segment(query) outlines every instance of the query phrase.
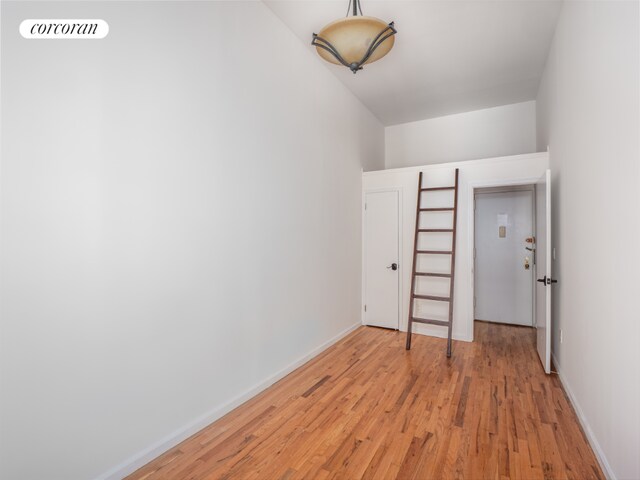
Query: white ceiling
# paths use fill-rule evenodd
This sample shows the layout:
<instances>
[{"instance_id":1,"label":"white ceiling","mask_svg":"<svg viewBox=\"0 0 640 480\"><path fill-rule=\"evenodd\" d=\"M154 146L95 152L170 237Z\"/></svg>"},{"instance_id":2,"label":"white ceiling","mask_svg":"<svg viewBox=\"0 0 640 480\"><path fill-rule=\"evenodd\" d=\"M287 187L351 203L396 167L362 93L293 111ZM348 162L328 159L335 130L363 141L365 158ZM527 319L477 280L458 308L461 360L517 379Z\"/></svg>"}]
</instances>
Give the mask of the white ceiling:
<instances>
[{"instance_id":1,"label":"white ceiling","mask_svg":"<svg viewBox=\"0 0 640 480\"><path fill-rule=\"evenodd\" d=\"M394 48L387 56L354 75L347 69L321 61L386 125L390 125L535 99L539 82L553 36L561 4L559 0L361 0L363 14L394 22L398 31ZM345 15L348 2L331 0L263 0L267 5L308 47L309 55L316 55L314 47L310 46L312 32L317 32L327 23Z\"/></svg>"}]
</instances>

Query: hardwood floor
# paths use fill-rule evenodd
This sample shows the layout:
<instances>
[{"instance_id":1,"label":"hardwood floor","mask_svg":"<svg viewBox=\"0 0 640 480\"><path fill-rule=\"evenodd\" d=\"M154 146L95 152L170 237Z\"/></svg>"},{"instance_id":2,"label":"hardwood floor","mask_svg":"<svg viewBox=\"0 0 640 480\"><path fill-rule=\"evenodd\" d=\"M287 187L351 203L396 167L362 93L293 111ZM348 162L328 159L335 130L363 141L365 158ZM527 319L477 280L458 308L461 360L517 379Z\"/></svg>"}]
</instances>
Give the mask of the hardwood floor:
<instances>
[{"instance_id":1,"label":"hardwood floor","mask_svg":"<svg viewBox=\"0 0 640 480\"><path fill-rule=\"evenodd\" d=\"M270 388L131 475L129 480L174 479L395 479L599 479L604 478L557 377L545 375L535 352L534 329L476 322L475 343L455 342L451 360L445 357L446 340L414 335L411 352L404 351L404 333L367 327L359 329Z\"/></svg>"}]
</instances>

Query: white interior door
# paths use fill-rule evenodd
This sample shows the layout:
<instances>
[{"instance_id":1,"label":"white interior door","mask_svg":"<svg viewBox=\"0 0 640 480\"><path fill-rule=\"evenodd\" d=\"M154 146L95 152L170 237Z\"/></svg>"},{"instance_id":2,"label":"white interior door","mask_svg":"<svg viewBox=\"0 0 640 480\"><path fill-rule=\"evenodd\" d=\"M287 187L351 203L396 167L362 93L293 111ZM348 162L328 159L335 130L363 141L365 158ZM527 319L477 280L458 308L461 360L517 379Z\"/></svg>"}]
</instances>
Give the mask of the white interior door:
<instances>
[{"instance_id":1,"label":"white interior door","mask_svg":"<svg viewBox=\"0 0 640 480\"><path fill-rule=\"evenodd\" d=\"M532 187L498 191L494 189L484 192L480 190L475 193L475 247L476 251L475 266L475 319L509 324L533 326L533 253L528 249L533 246L526 241L533 236L534 229L533 208L534 196Z\"/></svg>"},{"instance_id":2,"label":"white interior door","mask_svg":"<svg viewBox=\"0 0 640 480\"><path fill-rule=\"evenodd\" d=\"M550 170L548 170L536 184L536 270L536 317L537 339L537 350L545 371L548 375L551 370L550 356L551 352L551 302L552 298L551 227L551 187Z\"/></svg>"},{"instance_id":3,"label":"white interior door","mask_svg":"<svg viewBox=\"0 0 640 480\"><path fill-rule=\"evenodd\" d=\"M399 268L398 264L399 254L399 191L389 191L369 192L365 193L364 230L363 238L364 244L364 324L369 325L397 329L399 325Z\"/></svg>"}]
</instances>

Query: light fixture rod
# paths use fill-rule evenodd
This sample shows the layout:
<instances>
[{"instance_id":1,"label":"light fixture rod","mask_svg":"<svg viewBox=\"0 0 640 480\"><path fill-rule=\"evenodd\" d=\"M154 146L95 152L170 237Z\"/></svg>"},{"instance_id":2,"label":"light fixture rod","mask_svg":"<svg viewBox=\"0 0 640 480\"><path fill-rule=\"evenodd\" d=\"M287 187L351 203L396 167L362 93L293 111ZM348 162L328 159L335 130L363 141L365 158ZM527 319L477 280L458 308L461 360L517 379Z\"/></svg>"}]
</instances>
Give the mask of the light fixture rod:
<instances>
[{"instance_id":1,"label":"light fixture rod","mask_svg":"<svg viewBox=\"0 0 640 480\"><path fill-rule=\"evenodd\" d=\"M388 38L392 36L397 32L394 27L394 22L391 22L388 27L379 33L371 44L366 53L362 59L359 63L360 65L364 64L378 47L380 45ZM380 38L384 33L389 32L381 40Z\"/></svg>"},{"instance_id":2,"label":"light fixture rod","mask_svg":"<svg viewBox=\"0 0 640 480\"><path fill-rule=\"evenodd\" d=\"M326 40L314 33L313 38L312 45L325 50L332 54L341 64L353 70L352 66L347 62L343 58L332 44ZM362 67L358 68L361 69Z\"/></svg>"},{"instance_id":3,"label":"light fixture rod","mask_svg":"<svg viewBox=\"0 0 640 480\"><path fill-rule=\"evenodd\" d=\"M351 11L353 16L357 16L359 11L360 16L363 16L361 5L359 0L349 0L349 2L346 17L350 16L349 15L350 10Z\"/></svg>"}]
</instances>

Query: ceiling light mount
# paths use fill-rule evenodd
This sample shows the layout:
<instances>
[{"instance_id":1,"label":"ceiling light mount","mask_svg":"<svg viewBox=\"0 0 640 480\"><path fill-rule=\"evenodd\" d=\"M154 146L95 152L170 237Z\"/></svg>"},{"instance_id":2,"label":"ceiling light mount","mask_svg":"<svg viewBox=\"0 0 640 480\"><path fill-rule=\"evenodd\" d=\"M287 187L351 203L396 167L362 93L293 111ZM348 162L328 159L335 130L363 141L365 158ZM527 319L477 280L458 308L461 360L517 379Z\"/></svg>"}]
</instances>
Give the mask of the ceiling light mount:
<instances>
[{"instance_id":1,"label":"ceiling light mount","mask_svg":"<svg viewBox=\"0 0 640 480\"><path fill-rule=\"evenodd\" d=\"M387 24L383 21L374 17L363 16L359 0L350 0L346 18L340 19L330 23L323 28L319 34L313 33L312 45L316 47L317 53L325 60L331 63L348 67L354 74L363 68L364 64L373 63L386 55L394 45L394 36L397 32L394 26L394 22ZM348 16L351 11L352 16Z\"/></svg>"}]
</instances>

